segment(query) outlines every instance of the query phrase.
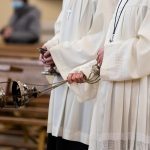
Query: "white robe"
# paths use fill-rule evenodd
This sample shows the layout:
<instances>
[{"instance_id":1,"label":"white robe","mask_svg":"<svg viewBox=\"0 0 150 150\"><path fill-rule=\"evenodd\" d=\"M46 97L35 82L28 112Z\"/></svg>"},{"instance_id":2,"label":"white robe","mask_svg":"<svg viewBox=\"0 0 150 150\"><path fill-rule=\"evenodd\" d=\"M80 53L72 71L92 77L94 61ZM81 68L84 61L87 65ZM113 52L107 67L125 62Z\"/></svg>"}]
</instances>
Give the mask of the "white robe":
<instances>
[{"instance_id":1,"label":"white robe","mask_svg":"<svg viewBox=\"0 0 150 150\"><path fill-rule=\"evenodd\" d=\"M99 85L98 93L93 115L90 138L90 145L89 150L150 150L150 69L149 65L150 55L150 0L129 0L123 11L118 24L114 37L114 41L110 42L114 26L114 22L116 13L115 13L110 25L106 39L104 51L104 56L103 63L101 69L101 77L102 79ZM127 1L123 0L122 3L123 4ZM120 7L123 8L123 5Z\"/></svg>"},{"instance_id":2,"label":"white robe","mask_svg":"<svg viewBox=\"0 0 150 150\"><path fill-rule=\"evenodd\" d=\"M95 26L99 27L100 31L96 34L100 36L100 40L98 41L93 42L94 44L97 42L98 42L99 48L103 48L104 46L105 37L108 29L109 24L113 14L118 1L119 0L99 0L98 6L96 7L101 8L97 10L97 15L95 15L95 21L97 18L98 18L100 24L99 25L97 24L96 20L95 23L93 26L93 30L94 29L97 27ZM83 83L85 84L71 84L70 87L74 92L77 96L77 100L80 102L84 102L85 101L90 100L96 97L97 91L99 84L99 82L98 82L94 84ZM61 69L65 72L62 74L64 78L70 73L78 72L82 71L86 76L87 78L90 74L92 69L92 66L96 64L97 63L95 58L97 57L97 54L94 58L92 54L90 58L90 56L87 57L87 61L79 63L76 66L76 63L72 64L74 65L73 67L69 65L65 68L66 67L61 67ZM87 51L82 51L82 53L81 53L79 48L78 52L77 50L75 54L78 59L81 55L86 56L88 55L88 51L92 51L92 46L93 45L89 46L90 41L88 40L87 39L84 43ZM65 64L66 62L66 64L69 63L68 59L67 58L62 62ZM63 49L61 52L61 56L65 50ZM83 49L81 49L81 50L85 50ZM93 41L95 40L94 38ZM98 26L100 25L102 26ZM88 43L85 43L86 42Z\"/></svg>"},{"instance_id":3,"label":"white robe","mask_svg":"<svg viewBox=\"0 0 150 150\"><path fill-rule=\"evenodd\" d=\"M93 51L87 51L90 58L96 56L97 50L100 42L93 43L96 41L101 41L104 36L96 33L102 30L100 30L103 23L96 19L95 21L95 16L97 8L97 0L65 0L63 3L63 8L61 13L57 21L56 26L56 34L54 38L46 43L45 45L51 53L56 65L62 76L64 76L63 71L65 70L61 70L61 67L65 67L67 65L71 65L73 60L75 61L75 65L85 62L87 58L85 57L79 61L74 57L76 57L73 51L83 48L86 52L86 46L87 42L83 42L89 40L88 42L91 46ZM67 84L52 91L51 96L49 109L48 124L48 133L52 133L52 135L56 136L60 136L66 139L70 140L77 141L87 144L89 143L89 135L91 124L91 119L93 111L93 106L94 100L91 101L84 104L79 103L76 99L77 99L76 95L70 89ZM63 56L67 57L70 60L65 64L64 64L62 60ZM54 83L63 79L58 77L54 79ZM65 48L66 54L59 56L61 52ZM93 23L97 27L93 27Z\"/></svg>"}]
</instances>

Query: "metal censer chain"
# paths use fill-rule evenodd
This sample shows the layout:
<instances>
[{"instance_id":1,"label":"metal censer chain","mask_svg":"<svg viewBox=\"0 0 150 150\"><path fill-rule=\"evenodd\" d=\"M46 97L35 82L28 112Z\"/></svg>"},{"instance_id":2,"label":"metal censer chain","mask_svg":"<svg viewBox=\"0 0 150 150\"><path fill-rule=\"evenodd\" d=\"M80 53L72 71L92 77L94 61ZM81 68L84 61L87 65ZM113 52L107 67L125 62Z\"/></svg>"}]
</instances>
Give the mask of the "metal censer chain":
<instances>
[{"instance_id":1,"label":"metal censer chain","mask_svg":"<svg viewBox=\"0 0 150 150\"><path fill-rule=\"evenodd\" d=\"M50 91L51 91L56 88L61 86L62 85L67 83L69 81L65 80L62 80L62 81L46 85L30 84L26 84L19 81L9 81L11 84L11 96L7 96L2 88L0 86L0 108L18 108L22 106L24 106L30 102L31 100L35 99L40 96L44 94L45 92ZM100 77L100 67L97 63L96 65L93 65L91 72L89 76L90 77L85 77L85 83L92 84L99 82L101 78ZM36 88L40 86L45 88L41 89L43 90L38 90L40 89ZM0 84L6 84L9 82L0 82ZM50 74L56 75L55 71L52 71L54 72ZM9 104L10 102L11 104L11 105ZM33 87L28 87L31 86Z\"/></svg>"}]
</instances>

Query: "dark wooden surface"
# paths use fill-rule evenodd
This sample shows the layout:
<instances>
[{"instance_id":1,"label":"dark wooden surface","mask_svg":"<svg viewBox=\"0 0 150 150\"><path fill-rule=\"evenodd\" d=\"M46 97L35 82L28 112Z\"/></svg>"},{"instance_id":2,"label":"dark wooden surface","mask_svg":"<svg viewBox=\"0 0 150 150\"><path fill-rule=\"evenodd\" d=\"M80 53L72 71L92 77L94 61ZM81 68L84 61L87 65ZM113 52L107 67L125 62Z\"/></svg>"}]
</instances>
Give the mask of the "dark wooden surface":
<instances>
[{"instance_id":1,"label":"dark wooden surface","mask_svg":"<svg viewBox=\"0 0 150 150\"><path fill-rule=\"evenodd\" d=\"M26 45L20 45L4 44L0 44L0 56L9 57L30 58L37 59L39 55L39 53L37 49L38 48L42 46L43 44Z\"/></svg>"},{"instance_id":2,"label":"dark wooden surface","mask_svg":"<svg viewBox=\"0 0 150 150\"><path fill-rule=\"evenodd\" d=\"M15 148L23 148L27 150L45 150L45 146L47 123L48 113L49 97L50 93L48 92L43 96L31 101L27 106L17 109L0 109L0 125L2 128L0 126L0 147L3 146ZM4 81L10 78L13 80L21 81L25 83L44 84L48 85L48 82L45 77L46 76L41 75L41 71L43 71L43 66L39 63L38 56L39 58L39 53L37 49L41 45L8 45L0 44L0 81ZM13 140L18 141L13 143ZM3 88L7 87L5 84Z\"/></svg>"}]
</instances>

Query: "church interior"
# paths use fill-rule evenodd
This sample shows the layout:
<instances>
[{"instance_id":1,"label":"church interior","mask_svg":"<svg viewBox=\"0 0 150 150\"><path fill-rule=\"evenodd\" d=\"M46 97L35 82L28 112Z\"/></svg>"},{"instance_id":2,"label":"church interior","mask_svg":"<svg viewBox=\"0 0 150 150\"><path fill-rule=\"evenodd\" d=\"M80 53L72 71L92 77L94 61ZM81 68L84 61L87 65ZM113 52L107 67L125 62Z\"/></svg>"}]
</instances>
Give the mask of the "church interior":
<instances>
[{"instance_id":1,"label":"church interior","mask_svg":"<svg viewBox=\"0 0 150 150\"><path fill-rule=\"evenodd\" d=\"M58 16L61 9L62 0L29 0L29 4L35 7L39 10L40 14L40 27L41 25L40 36L38 42L34 43L8 43L3 40L3 34L0 35L0 100L2 99L1 95L3 90L7 96L12 95L12 81L20 81L22 83L28 83L31 87L33 83L33 85L43 90L46 86L40 87L38 86L43 85L49 85L45 75L41 74L44 69L43 65L39 62L39 53L38 48L42 47L44 43L53 37L54 33L54 24ZM20 107L2 107L1 102L0 103L1 107L0 108L0 150L46 150L47 131L46 131L48 112L48 108L50 92L48 91L40 96L28 102ZM12 2L14 0L0 0L0 30L2 30L4 26L7 26L13 13Z\"/></svg>"}]
</instances>

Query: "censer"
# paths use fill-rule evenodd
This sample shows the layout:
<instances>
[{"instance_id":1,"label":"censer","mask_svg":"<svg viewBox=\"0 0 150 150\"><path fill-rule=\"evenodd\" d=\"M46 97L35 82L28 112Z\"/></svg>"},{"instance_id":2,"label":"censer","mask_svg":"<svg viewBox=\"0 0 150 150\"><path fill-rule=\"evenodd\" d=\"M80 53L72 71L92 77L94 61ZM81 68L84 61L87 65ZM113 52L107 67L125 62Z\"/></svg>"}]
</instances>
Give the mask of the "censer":
<instances>
[{"instance_id":1,"label":"censer","mask_svg":"<svg viewBox=\"0 0 150 150\"><path fill-rule=\"evenodd\" d=\"M11 95L9 96L7 96L2 88L0 86L0 108L18 108L27 104L32 100L35 99L40 96L44 94L45 92L50 91L68 82L67 80L62 80L62 81L46 85L31 84L23 83L20 81L8 81L11 82ZM89 84L93 84L98 82L100 79L100 66L97 64L93 66L90 74L88 78L85 77L85 82ZM55 70L51 70L53 71L49 72L50 75L56 75L56 71ZM0 82L0 84L4 84L9 82ZM38 88L39 86L42 87L42 90L41 90ZM31 86L33 87L28 87Z\"/></svg>"},{"instance_id":2,"label":"censer","mask_svg":"<svg viewBox=\"0 0 150 150\"><path fill-rule=\"evenodd\" d=\"M0 106L1 108L5 107L6 103L6 98L4 90L0 87Z\"/></svg>"}]
</instances>

